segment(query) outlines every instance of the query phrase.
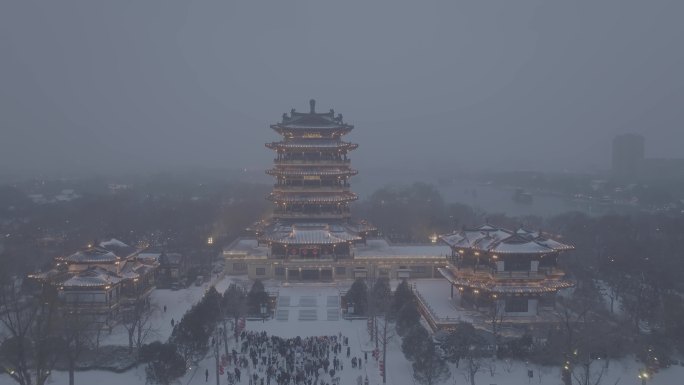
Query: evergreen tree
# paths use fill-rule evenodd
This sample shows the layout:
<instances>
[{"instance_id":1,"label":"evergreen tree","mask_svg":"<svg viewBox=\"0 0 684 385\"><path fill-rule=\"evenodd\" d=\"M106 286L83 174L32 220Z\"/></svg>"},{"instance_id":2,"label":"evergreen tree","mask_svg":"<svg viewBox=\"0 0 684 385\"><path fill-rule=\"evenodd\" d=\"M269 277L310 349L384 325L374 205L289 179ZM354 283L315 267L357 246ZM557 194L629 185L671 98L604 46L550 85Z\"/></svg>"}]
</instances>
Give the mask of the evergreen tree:
<instances>
[{"instance_id":1,"label":"evergreen tree","mask_svg":"<svg viewBox=\"0 0 684 385\"><path fill-rule=\"evenodd\" d=\"M415 360L412 365L414 373L413 375L415 380L424 385L431 385L440 383L448 378L450 374L449 368L448 367L443 359L439 357L433 344L427 344L423 352L415 358Z\"/></svg>"},{"instance_id":2,"label":"evergreen tree","mask_svg":"<svg viewBox=\"0 0 684 385\"><path fill-rule=\"evenodd\" d=\"M249 314L256 315L261 315L261 304L267 304L269 297L261 280L257 279L254 282L247 297L248 309Z\"/></svg>"},{"instance_id":3,"label":"evergreen tree","mask_svg":"<svg viewBox=\"0 0 684 385\"><path fill-rule=\"evenodd\" d=\"M371 304L374 315L384 315L388 312L392 298L392 294L388 277L378 277L375 282L371 290Z\"/></svg>"},{"instance_id":4,"label":"evergreen tree","mask_svg":"<svg viewBox=\"0 0 684 385\"><path fill-rule=\"evenodd\" d=\"M221 318L221 306L222 296L217 291L214 286L211 286L197 305L196 311L208 326L210 323L213 330L214 324Z\"/></svg>"},{"instance_id":5,"label":"evergreen tree","mask_svg":"<svg viewBox=\"0 0 684 385\"><path fill-rule=\"evenodd\" d=\"M200 305L198 304L185 313L182 319L174 328L169 341L177 346L178 351L187 362L194 361L201 359L207 352L209 347L208 343L215 324L208 324L200 311Z\"/></svg>"},{"instance_id":6,"label":"evergreen tree","mask_svg":"<svg viewBox=\"0 0 684 385\"><path fill-rule=\"evenodd\" d=\"M397 287L392 298L390 309L390 317L396 317L399 312L406 304L415 300L414 294L409 286L408 281L404 279Z\"/></svg>"},{"instance_id":7,"label":"evergreen tree","mask_svg":"<svg viewBox=\"0 0 684 385\"><path fill-rule=\"evenodd\" d=\"M484 348L485 342L484 338L478 333L471 323L461 322L457 326L447 337L442 346L442 348L450 361L455 362L457 367L461 359L467 358L472 355L481 355Z\"/></svg>"},{"instance_id":8,"label":"evergreen tree","mask_svg":"<svg viewBox=\"0 0 684 385\"><path fill-rule=\"evenodd\" d=\"M231 284L226 290L223 295L223 306L225 309L225 313L236 321L245 314L246 308L246 295L242 288L235 284Z\"/></svg>"},{"instance_id":9,"label":"evergreen tree","mask_svg":"<svg viewBox=\"0 0 684 385\"><path fill-rule=\"evenodd\" d=\"M247 298L243 289L235 284L231 284L224 293L222 306L223 308L224 315L233 319L235 327L238 323L238 319L246 314L247 308Z\"/></svg>"},{"instance_id":10,"label":"evergreen tree","mask_svg":"<svg viewBox=\"0 0 684 385\"><path fill-rule=\"evenodd\" d=\"M417 308L416 302L408 302L398 311L396 318L396 330L399 335L403 336L408 331L415 326L419 325L421 316Z\"/></svg>"},{"instance_id":11,"label":"evergreen tree","mask_svg":"<svg viewBox=\"0 0 684 385\"><path fill-rule=\"evenodd\" d=\"M141 359L148 363L145 370L148 383L168 385L172 383L185 374L186 370L186 362L177 350L175 345L168 343L155 342L149 345L145 345L141 352Z\"/></svg>"},{"instance_id":12,"label":"evergreen tree","mask_svg":"<svg viewBox=\"0 0 684 385\"><path fill-rule=\"evenodd\" d=\"M404 337L401 345L402 351L407 359L411 361L414 361L433 345L428 332L422 325L418 324L411 328Z\"/></svg>"},{"instance_id":13,"label":"evergreen tree","mask_svg":"<svg viewBox=\"0 0 684 385\"><path fill-rule=\"evenodd\" d=\"M345 299L348 304L354 304L354 315L363 315L367 314L368 306L368 288L363 278L357 278L352 285L345 295Z\"/></svg>"}]
</instances>

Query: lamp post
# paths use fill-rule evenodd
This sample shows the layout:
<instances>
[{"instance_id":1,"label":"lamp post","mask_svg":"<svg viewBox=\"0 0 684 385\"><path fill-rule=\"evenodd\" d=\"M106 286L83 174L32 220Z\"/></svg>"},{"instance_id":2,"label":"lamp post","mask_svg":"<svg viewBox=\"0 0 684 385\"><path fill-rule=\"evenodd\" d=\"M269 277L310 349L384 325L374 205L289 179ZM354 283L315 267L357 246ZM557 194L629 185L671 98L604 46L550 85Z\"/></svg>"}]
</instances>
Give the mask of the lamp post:
<instances>
[{"instance_id":1,"label":"lamp post","mask_svg":"<svg viewBox=\"0 0 684 385\"><path fill-rule=\"evenodd\" d=\"M260 311L262 316L262 322L266 322L265 321L267 314L267 308L266 304L262 303L260 307Z\"/></svg>"},{"instance_id":2,"label":"lamp post","mask_svg":"<svg viewBox=\"0 0 684 385\"><path fill-rule=\"evenodd\" d=\"M641 379L642 385L646 385L646 381L649 379L649 375L647 371L645 370L643 370L639 373L638 378Z\"/></svg>"}]
</instances>

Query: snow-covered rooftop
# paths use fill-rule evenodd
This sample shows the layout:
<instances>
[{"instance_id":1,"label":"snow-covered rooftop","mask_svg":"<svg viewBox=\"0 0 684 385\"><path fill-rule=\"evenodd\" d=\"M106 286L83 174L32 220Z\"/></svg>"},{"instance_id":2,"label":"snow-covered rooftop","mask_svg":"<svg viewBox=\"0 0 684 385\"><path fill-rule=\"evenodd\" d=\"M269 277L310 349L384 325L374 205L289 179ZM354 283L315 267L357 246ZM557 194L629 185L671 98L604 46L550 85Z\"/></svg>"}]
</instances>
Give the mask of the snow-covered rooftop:
<instances>
[{"instance_id":1,"label":"snow-covered rooftop","mask_svg":"<svg viewBox=\"0 0 684 385\"><path fill-rule=\"evenodd\" d=\"M81 250L65 258L66 261L72 263L109 263L117 261L119 259L115 253L106 249L99 247L92 247L84 250Z\"/></svg>"},{"instance_id":2,"label":"snow-covered rooftop","mask_svg":"<svg viewBox=\"0 0 684 385\"><path fill-rule=\"evenodd\" d=\"M370 239L364 244L355 244L354 251L355 258L424 258L445 257L449 255L451 251L448 246L436 244L402 245L389 244L385 239ZM227 256L231 255L236 256L246 255L252 257L268 257L269 249L266 245L258 246L256 239L250 238L240 238L224 249L223 254Z\"/></svg>"},{"instance_id":3,"label":"snow-covered rooftop","mask_svg":"<svg viewBox=\"0 0 684 385\"><path fill-rule=\"evenodd\" d=\"M265 257L268 255L269 251L268 247L264 246L259 246L257 240L253 238L240 238L227 247L223 249L223 255L230 256L246 255L252 257Z\"/></svg>"},{"instance_id":4,"label":"snow-covered rooftop","mask_svg":"<svg viewBox=\"0 0 684 385\"><path fill-rule=\"evenodd\" d=\"M62 283L62 287L91 287L106 286L120 282L122 278L104 269L95 267L95 268L87 269L73 276Z\"/></svg>"},{"instance_id":5,"label":"snow-covered rooftop","mask_svg":"<svg viewBox=\"0 0 684 385\"><path fill-rule=\"evenodd\" d=\"M450 255L451 251L448 246L435 244L419 244L403 245L391 244L384 239L370 239L364 244L357 245L355 251L355 257L444 257Z\"/></svg>"},{"instance_id":6,"label":"snow-covered rooftop","mask_svg":"<svg viewBox=\"0 0 684 385\"><path fill-rule=\"evenodd\" d=\"M570 245L564 244L549 237L540 232L532 232L521 228L515 231L500 228L496 228L490 225L484 225L474 229L467 229L457 232L440 236L441 240L452 248L465 249L505 254L543 254L573 249Z\"/></svg>"},{"instance_id":7,"label":"snow-covered rooftop","mask_svg":"<svg viewBox=\"0 0 684 385\"><path fill-rule=\"evenodd\" d=\"M299 224L301 225L283 226L276 226L273 231L262 236L262 241L286 244L295 244L299 245L306 244L337 244L362 240L359 236L342 226L319 224Z\"/></svg>"},{"instance_id":8,"label":"snow-covered rooftop","mask_svg":"<svg viewBox=\"0 0 684 385\"><path fill-rule=\"evenodd\" d=\"M136 248L125 243L115 238L110 239L105 241L100 242L99 246L114 253L119 257L124 258L134 254L137 250Z\"/></svg>"}]
</instances>

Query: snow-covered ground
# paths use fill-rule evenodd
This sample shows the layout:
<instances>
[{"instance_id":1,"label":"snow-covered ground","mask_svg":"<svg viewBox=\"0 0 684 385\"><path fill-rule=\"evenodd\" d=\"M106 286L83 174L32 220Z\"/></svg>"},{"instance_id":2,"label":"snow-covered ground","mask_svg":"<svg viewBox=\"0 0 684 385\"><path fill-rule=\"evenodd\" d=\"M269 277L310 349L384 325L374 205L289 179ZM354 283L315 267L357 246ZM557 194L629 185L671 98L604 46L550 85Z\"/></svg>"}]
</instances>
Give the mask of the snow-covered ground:
<instances>
[{"instance_id":1,"label":"snow-covered ground","mask_svg":"<svg viewBox=\"0 0 684 385\"><path fill-rule=\"evenodd\" d=\"M477 320L482 321L483 317L480 313L473 311L464 309L457 306L458 297L458 293L454 292L454 298L451 298L450 289L450 283L444 279L417 279L411 281L421 299L427 304L428 308L435 318L447 321L454 321L474 322Z\"/></svg>"},{"instance_id":2,"label":"snow-covered ground","mask_svg":"<svg viewBox=\"0 0 684 385\"><path fill-rule=\"evenodd\" d=\"M171 320L178 322L189 308L199 301L212 284L219 293L223 293L231 283L235 282L239 284L246 282L248 280L243 277L224 277L220 276L219 278L214 277L211 281L199 286L192 285L186 289L174 291L169 289L158 289L153 291L150 298L154 311L152 319L153 330L150 337L147 342L160 341L166 341L169 337L172 331ZM101 337L101 345L128 345L128 335L126 330L123 325L117 325L110 333L106 334ZM166 311L163 310L166 305Z\"/></svg>"},{"instance_id":3,"label":"snow-covered ground","mask_svg":"<svg viewBox=\"0 0 684 385\"><path fill-rule=\"evenodd\" d=\"M279 300L275 318L265 321L247 321L246 330L262 331L283 337L332 335L340 333L349 338L352 357L363 357L363 352L373 349L373 344L368 338L366 320L349 321L335 316L340 314L339 293L349 287L350 283L330 284L307 284L282 286L275 282L266 282L267 290L278 290ZM476 384L518 385L541 384L560 384L560 368L544 368L519 362L495 361L493 375L488 368L477 375ZM165 340L171 332L170 319L179 320L185 311L198 301L209 286L205 285L177 291L158 290L153 293L153 302L159 307L167 306L167 312L160 312L155 319L157 339ZM404 357L401 351L401 339L397 335L390 341L387 359L387 385L414 385L411 364ZM121 374L102 371L77 372L76 384L116 385L121 384L145 384L144 365ZM639 364L630 359L611 361L601 384L639 385L642 381L637 378ZM354 385L358 376L368 376L370 384L381 384L378 365L369 353L368 362L361 370L352 368L349 360L344 353L341 359L345 368L341 372L341 385ZM180 379L178 384L215 384L214 369L215 359L212 352ZM684 376L684 367L672 367L655 375L648 385L670 385L679 384ZM438 298L449 298L448 284L443 286L435 281L419 281L420 287ZM452 376L442 385L467 384L462 371L450 365ZM50 384L63 384L68 382L67 372L54 371L49 381ZM221 293L232 281L244 282L244 278L223 278L214 283ZM109 343L128 343L124 330L122 335L118 330L107 338ZM0 384L12 384L11 380L6 376L0 376ZM204 379L205 368L210 372L208 383ZM248 384L248 376L243 376L242 384ZM528 378L528 370L533 370L533 378Z\"/></svg>"}]
</instances>

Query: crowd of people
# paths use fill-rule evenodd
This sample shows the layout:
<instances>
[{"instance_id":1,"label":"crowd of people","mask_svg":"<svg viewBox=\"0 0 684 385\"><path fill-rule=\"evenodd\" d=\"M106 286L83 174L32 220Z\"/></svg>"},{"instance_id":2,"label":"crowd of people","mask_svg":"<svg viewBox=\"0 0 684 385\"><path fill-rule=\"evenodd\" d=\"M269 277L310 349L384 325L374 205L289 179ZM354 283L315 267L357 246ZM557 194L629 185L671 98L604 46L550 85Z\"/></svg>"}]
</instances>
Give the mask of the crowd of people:
<instances>
[{"instance_id":1,"label":"crowd of people","mask_svg":"<svg viewBox=\"0 0 684 385\"><path fill-rule=\"evenodd\" d=\"M269 336L266 332L242 331L237 339L235 348L226 356L222 357L222 364L230 383L243 384L246 378L248 385L335 385L340 384L340 374L345 370L357 371L350 376L356 379L357 385L368 385L368 378L364 369L368 362L368 356L366 352L362 357L352 356L348 338L340 334L331 336L283 338L276 336Z\"/></svg>"}]
</instances>

